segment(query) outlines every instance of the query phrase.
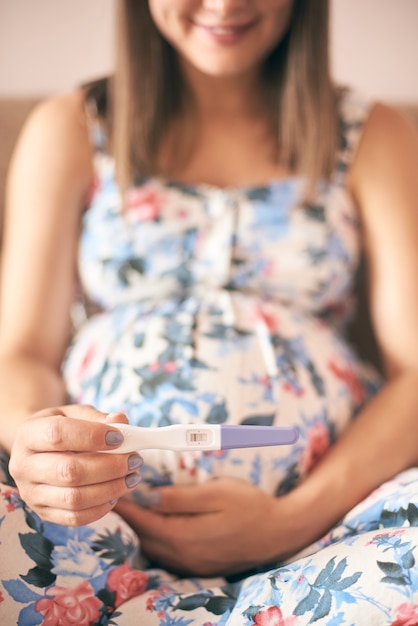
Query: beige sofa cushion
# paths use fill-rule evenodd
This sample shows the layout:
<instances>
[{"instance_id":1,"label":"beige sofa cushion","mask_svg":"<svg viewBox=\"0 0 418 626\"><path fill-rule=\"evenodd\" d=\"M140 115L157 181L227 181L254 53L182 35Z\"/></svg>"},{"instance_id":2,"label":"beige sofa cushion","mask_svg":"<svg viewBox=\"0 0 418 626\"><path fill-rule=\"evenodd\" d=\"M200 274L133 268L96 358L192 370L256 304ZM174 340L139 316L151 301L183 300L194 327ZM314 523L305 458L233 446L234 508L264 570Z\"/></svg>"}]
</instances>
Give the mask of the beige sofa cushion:
<instances>
[{"instance_id":1,"label":"beige sofa cushion","mask_svg":"<svg viewBox=\"0 0 418 626\"><path fill-rule=\"evenodd\" d=\"M9 161L19 132L25 120L29 113L38 101L37 99L31 99L22 98L18 99L0 99L0 216L3 216L4 202L4 192L5 182Z\"/></svg>"}]
</instances>

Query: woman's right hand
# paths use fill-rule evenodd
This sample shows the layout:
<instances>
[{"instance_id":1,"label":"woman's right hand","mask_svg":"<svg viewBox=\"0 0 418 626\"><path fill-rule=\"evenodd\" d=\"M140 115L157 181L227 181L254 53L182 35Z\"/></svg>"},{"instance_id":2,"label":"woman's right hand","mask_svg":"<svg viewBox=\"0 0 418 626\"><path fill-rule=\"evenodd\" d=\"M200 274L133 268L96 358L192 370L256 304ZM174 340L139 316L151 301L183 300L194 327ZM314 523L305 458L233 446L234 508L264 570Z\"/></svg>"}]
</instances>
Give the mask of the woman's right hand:
<instances>
[{"instance_id":1,"label":"woman's right hand","mask_svg":"<svg viewBox=\"0 0 418 626\"><path fill-rule=\"evenodd\" d=\"M88 405L67 405L39 411L19 427L11 453L9 470L15 481L23 500L44 520L64 525L77 526L90 523L100 518L111 510L119 498L134 488L140 480L139 467L143 464L139 454L104 454L100 451L113 449L122 442L120 430L111 427L111 421L128 423L126 416L122 413L107 415Z\"/></svg>"}]
</instances>

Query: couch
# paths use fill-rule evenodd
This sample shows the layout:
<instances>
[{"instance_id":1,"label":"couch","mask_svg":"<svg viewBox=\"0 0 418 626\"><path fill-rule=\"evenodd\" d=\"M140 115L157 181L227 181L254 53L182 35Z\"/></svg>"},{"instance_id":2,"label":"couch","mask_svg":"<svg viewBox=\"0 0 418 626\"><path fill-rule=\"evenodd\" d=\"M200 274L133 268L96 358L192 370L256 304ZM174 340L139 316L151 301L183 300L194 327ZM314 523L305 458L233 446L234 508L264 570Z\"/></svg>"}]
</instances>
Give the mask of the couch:
<instances>
[{"instance_id":1,"label":"couch","mask_svg":"<svg viewBox=\"0 0 418 626\"><path fill-rule=\"evenodd\" d=\"M17 98L13 99L0 99L0 217L3 213L4 205L4 192L5 182L9 160L18 134L24 121L39 99L33 98Z\"/></svg>"},{"instance_id":2,"label":"couch","mask_svg":"<svg viewBox=\"0 0 418 626\"><path fill-rule=\"evenodd\" d=\"M39 102L39 98L0 99L0 225L4 207L4 190L7 168L18 133L24 121L35 105ZM360 353L367 358L371 359L380 370L381 365L376 343L374 339L367 307L367 288L364 268L360 270L357 288L358 292L359 310L355 323L350 331ZM418 125L418 105L395 104L395 106L412 119Z\"/></svg>"}]
</instances>

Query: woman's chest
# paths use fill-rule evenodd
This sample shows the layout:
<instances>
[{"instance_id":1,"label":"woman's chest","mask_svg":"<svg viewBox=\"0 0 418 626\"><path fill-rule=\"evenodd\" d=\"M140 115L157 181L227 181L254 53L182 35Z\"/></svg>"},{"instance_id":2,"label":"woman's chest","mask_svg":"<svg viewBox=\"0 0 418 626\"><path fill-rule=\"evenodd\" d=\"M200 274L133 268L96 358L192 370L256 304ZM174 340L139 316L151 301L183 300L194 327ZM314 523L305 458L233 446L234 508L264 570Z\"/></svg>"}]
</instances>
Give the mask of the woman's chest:
<instances>
[{"instance_id":1,"label":"woman's chest","mask_svg":"<svg viewBox=\"0 0 418 626\"><path fill-rule=\"evenodd\" d=\"M83 281L94 297L99 291L101 300L107 299L106 291L133 293L145 298L152 292L167 295L191 289L219 287L259 293L265 297L280 300L313 311L318 311L342 299L351 285L359 256L359 226L351 203L344 189L329 185L311 206L297 206L301 183L298 179L290 178L262 187L225 190L209 186L194 187L173 183L151 180L132 189L126 197L125 213L121 215L118 197L111 184L102 184L85 218L80 254L80 269Z\"/></svg>"}]
</instances>

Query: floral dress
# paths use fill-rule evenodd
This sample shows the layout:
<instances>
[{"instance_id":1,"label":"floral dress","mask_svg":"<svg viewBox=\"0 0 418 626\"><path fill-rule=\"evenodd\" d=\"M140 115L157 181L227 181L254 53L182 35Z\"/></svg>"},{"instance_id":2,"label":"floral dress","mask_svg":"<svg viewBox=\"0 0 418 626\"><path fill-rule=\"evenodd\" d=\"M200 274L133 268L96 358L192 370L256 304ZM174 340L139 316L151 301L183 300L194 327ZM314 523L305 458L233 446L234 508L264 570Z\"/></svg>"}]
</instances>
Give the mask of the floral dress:
<instances>
[{"instance_id":1,"label":"floral dress","mask_svg":"<svg viewBox=\"0 0 418 626\"><path fill-rule=\"evenodd\" d=\"M354 305L352 292L362 250L359 216L346 188L346 172L355 152L370 105L351 92L346 92L340 102L341 139L337 165L330 183L318 183L315 199L307 206L301 202L304 181L295 176L256 187L223 189L207 185L187 185L157 178L139 180L122 200L115 180L113 159L102 149L96 149L96 183L83 219L79 255L81 293L90 313L80 324L62 367L71 401L91 404L106 412L124 410L132 424L157 427L177 423L297 426L300 436L295 445L210 452L143 451L142 483L131 495L141 507L145 502L148 488L173 483L193 484L217 477L238 477L278 497L296 486L382 384L373 366L361 360L345 336ZM374 625L418 626L418 470L409 470L387 482L346 515L327 535L288 562L235 579L178 579L169 573L147 567L136 536L114 511L92 525L70 529L40 520L21 499L8 476L6 459L0 498L0 623L26 625L137 624L143 626L234 626Z\"/></svg>"}]
</instances>

